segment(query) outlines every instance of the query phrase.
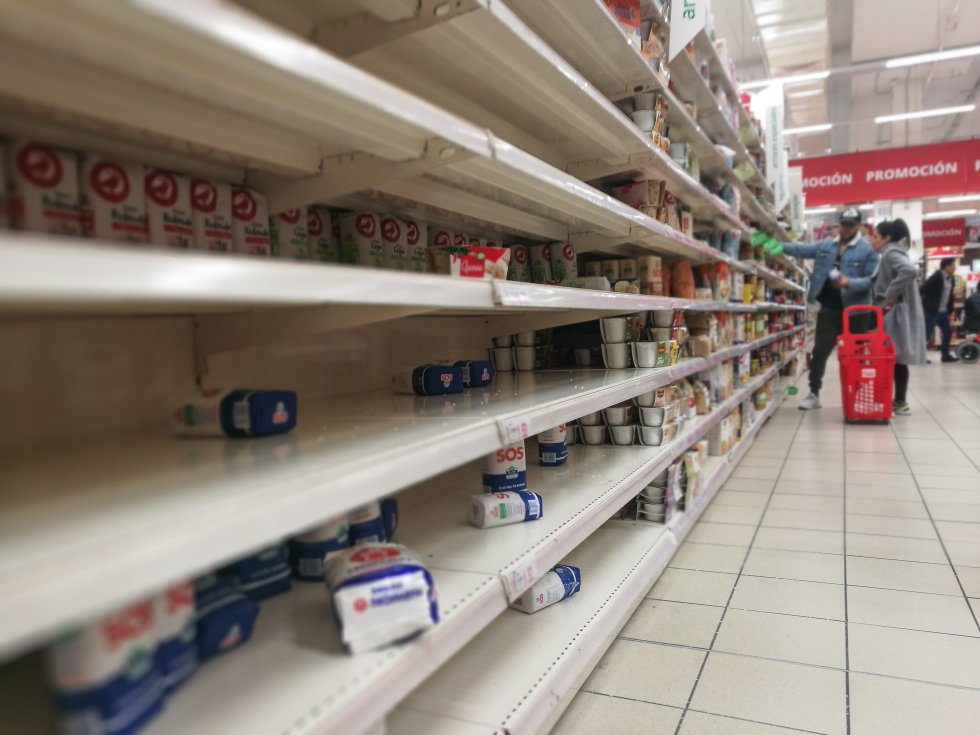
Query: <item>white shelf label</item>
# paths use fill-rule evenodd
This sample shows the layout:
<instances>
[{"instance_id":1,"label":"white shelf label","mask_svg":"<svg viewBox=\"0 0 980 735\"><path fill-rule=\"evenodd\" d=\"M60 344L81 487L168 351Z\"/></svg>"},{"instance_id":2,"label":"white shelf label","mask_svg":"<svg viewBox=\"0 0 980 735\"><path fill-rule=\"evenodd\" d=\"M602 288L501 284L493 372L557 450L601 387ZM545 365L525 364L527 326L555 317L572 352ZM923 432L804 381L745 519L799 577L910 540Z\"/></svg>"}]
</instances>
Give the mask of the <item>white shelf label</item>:
<instances>
[{"instance_id":1,"label":"white shelf label","mask_svg":"<svg viewBox=\"0 0 980 735\"><path fill-rule=\"evenodd\" d=\"M496 302L505 306L529 306L532 302L532 289L528 284L498 280L493 281Z\"/></svg>"},{"instance_id":2,"label":"white shelf label","mask_svg":"<svg viewBox=\"0 0 980 735\"><path fill-rule=\"evenodd\" d=\"M498 420L498 426L501 436L505 444L512 444L525 439L529 436L528 421L526 417L513 417Z\"/></svg>"}]
</instances>

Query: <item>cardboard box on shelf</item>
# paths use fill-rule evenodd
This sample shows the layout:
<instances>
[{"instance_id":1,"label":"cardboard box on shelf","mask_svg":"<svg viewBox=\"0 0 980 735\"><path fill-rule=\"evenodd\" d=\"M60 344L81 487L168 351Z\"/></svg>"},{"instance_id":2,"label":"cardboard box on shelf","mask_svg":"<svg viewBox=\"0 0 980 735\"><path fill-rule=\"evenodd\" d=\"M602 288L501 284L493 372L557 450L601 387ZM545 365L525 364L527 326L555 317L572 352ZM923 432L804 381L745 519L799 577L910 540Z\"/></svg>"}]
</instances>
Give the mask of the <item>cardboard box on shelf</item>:
<instances>
[{"instance_id":1,"label":"cardboard box on shelf","mask_svg":"<svg viewBox=\"0 0 980 735\"><path fill-rule=\"evenodd\" d=\"M232 196L230 184L194 178L191 182L191 203L194 230L193 245L195 249L216 252L230 252L233 248Z\"/></svg>"},{"instance_id":2,"label":"cardboard box on shelf","mask_svg":"<svg viewBox=\"0 0 980 735\"><path fill-rule=\"evenodd\" d=\"M79 236L83 233L80 212L80 196L78 182L78 164L76 154L58 150L31 141L16 141L10 149L9 158L11 189L9 193L10 220L13 227L23 230L56 235Z\"/></svg>"},{"instance_id":3,"label":"cardboard box on shelf","mask_svg":"<svg viewBox=\"0 0 980 735\"><path fill-rule=\"evenodd\" d=\"M322 262L336 263L340 261L339 252L339 245L335 236L333 225L333 218L331 212L324 207L307 207L307 233L310 256Z\"/></svg>"},{"instance_id":4,"label":"cardboard box on shelf","mask_svg":"<svg viewBox=\"0 0 980 735\"><path fill-rule=\"evenodd\" d=\"M191 183L188 177L158 170L147 170L144 179L149 237L151 243L179 249L190 249L194 243L194 217L191 205Z\"/></svg>"},{"instance_id":5,"label":"cardboard box on shelf","mask_svg":"<svg viewBox=\"0 0 980 735\"><path fill-rule=\"evenodd\" d=\"M80 183L81 205L83 230L87 236L110 241L138 243L144 243L148 241L146 203L143 167L138 165L117 163L94 155L82 156Z\"/></svg>"},{"instance_id":6,"label":"cardboard box on shelf","mask_svg":"<svg viewBox=\"0 0 980 735\"><path fill-rule=\"evenodd\" d=\"M360 212L339 216L340 244L341 263L357 264L379 268L384 267L384 249L380 231L380 220L376 214L368 212Z\"/></svg>"},{"instance_id":7,"label":"cardboard box on shelf","mask_svg":"<svg viewBox=\"0 0 980 735\"><path fill-rule=\"evenodd\" d=\"M232 187L233 244L235 252L251 255L269 256L271 249L271 238L267 200L265 196L255 191L242 187Z\"/></svg>"},{"instance_id":8,"label":"cardboard box on shelf","mask_svg":"<svg viewBox=\"0 0 980 735\"><path fill-rule=\"evenodd\" d=\"M380 219L380 228L383 246L384 263L387 268L397 270L408 270L408 249L407 226L405 222L392 216L385 216Z\"/></svg>"},{"instance_id":9,"label":"cardboard box on shelf","mask_svg":"<svg viewBox=\"0 0 980 735\"><path fill-rule=\"evenodd\" d=\"M308 220L306 208L295 208L273 215L270 219L270 236L272 252L280 258L305 260L310 258L310 252L308 232Z\"/></svg>"}]
</instances>

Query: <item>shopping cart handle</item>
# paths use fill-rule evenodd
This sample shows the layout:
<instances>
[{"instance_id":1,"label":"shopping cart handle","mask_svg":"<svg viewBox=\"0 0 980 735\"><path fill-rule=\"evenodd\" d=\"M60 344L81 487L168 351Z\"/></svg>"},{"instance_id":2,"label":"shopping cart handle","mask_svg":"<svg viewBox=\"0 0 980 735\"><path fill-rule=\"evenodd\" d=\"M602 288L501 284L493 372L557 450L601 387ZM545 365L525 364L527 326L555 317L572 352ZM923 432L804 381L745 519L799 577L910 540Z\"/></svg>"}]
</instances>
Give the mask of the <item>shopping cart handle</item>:
<instances>
[{"instance_id":1,"label":"shopping cart handle","mask_svg":"<svg viewBox=\"0 0 980 735\"><path fill-rule=\"evenodd\" d=\"M856 333L851 331L851 322L850 320L853 315L867 312L875 314L875 328L864 333L867 334L883 334L883 311L881 307L874 305L857 305L844 308L843 315L843 335L851 335Z\"/></svg>"}]
</instances>

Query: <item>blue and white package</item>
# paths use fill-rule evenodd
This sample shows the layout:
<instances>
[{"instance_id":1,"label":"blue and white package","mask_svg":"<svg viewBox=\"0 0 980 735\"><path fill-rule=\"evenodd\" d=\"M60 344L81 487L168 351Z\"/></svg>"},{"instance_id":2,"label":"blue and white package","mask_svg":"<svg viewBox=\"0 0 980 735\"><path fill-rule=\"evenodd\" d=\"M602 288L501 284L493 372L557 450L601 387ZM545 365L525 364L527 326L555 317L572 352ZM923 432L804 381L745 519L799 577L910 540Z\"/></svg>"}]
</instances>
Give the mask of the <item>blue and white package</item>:
<instances>
[{"instance_id":1,"label":"blue and white package","mask_svg":"<svg viewBox=\"0 0 980 735\"><path fill-rule=\"evenodd\" d=\"M581 590L581 573L578 567L559 565L554 567L519 597L510 604L511 608L527 613L533 613L573 595Z\"/></svg>"},{"instance_id":2,"label":"blue and white package","mask_svg":"<svg viewBox=\"0 0 980 735\"><path fill-rule=\"evenodd\" d=\"M155 658L157 670L163 679L168 694L179 688L194 672L198 665L196 633L194 585L192 581L184 581L170 586L155 598L156 649Z\"/></svg>"},{"instance_id":3,"label":"blue and white package","mask_svg":"<svg viewBox=\"0 0 980 735\"><path fill-rule=\"evenodd\" d=\"M381 500L380 504L387 542L393 540L398 526L398 504L396 499L392 498L386 498Z\"/></svg>"},{"instance_id":4,"label":"blue and white package","mask_svg":"<svg viewBox=\"0 0 980 735\"><path fill-rule=\"evenodd\" d=\"M154 655L156 641L154 601L148 600L127 607L92 624L68 633L47 650L48 670L60 712L64 732L74 735L133 735L158 713L163 705L165 683L157 670Z\"/></svg>"},{"instance_id":5,"label":"blue and white package","mask_svg":"<svg viewBox=\"0 0 980 735\"><path fill-rule=\"evenodd\" d=\"M324 577L324 560L351 547L348 521L346 517L322 525L292 539L289 544L292 573L295 579L307 581L322 581Z\"/></svg>"},{"instance_id":6,"label":"blue and white package","mask_svg":"<svg viewBox=\"0 0 980 735\"><path fill-rule=\"evenodd\" d=\"M226 578L241 592L253 600L258 601L288 591L291 586L288 548L285 544L279 543L235 562L221 570L220 575Z\"/></svg>"},{"instance_id":7,"label":"blue and white package","mask_svg":"<svg viewBox=\"0 0 980 735\"><path fill-rule=\"evenodd\" d=\"M488 493L527 490L525 445L523 439L513 444L508 445L485 457L482 480L484 493Z\"/></svg>"},{"instance_id":8,"label":"blue and white package","mask_svg":"<svg viewBox=\"0 0 980 735\"><path fill-rule=\"evenodd\" d=\"M440 395L461 393L464 387L462 370L457 367L446 365L422 365L414 369L411 373L395 375L393 380L397 392L412 393L423 396L430 395Z\"/></svg>"},{"instance_id":9,"label":"blue and white package","mask_svg":"<svg viewBox=\"0 0 980 735\"><path fill-rule=\"evenodd\" d=\"M297 395L294 391L276 390L239 390L226 391L212 389L178 403L171 415L171 428L174 434L181 436L225 436L236 438L268 436L287 432L295 427L297 418Z\"/></svg>"},{"instance_id":10,"label":"blue and white package","mask_svg":"<svg viewBox=\"0 0 980 735\"><path fill-rule=\"evenodd\" d=\"M388 537L380 502L372 501L350 512L349 518L349 530L350 546L366 543L383 543L387 541Z\"/></svg>"},{"instance_id":11,"label":"blue and white package","mask_svg":"<svg viewBox=\"0 0 980 735\"><path fill-rule=\"evenodd\" d=\"M468 388L483 387L492 383L494 376L494 369L492 361L488 360L466 360L454 362L454 367L459 368L462 372L463 385Z\"/></svg>"},{"instance_id":12,"label":"blue and white package","mask_svg":"<svg viewBox=\"0 0 980 735\"><path fill-rule=\"evenodd\" d=\"M199 660L203 662L221 653L239 646L249 639L259 612L258 604L246 597L215 575L208 575L197 580L195 588L195 599L197 628L196 635Z\"/></svg>"},{"instance_id":13,"label":"blue and white package","mask_svg":"<svg viewBox=\"0 0 980 735\"><path fill-rule=\"evenodd\" d=\"M476 495L471 496L468 515L469 522L480 528L491 527L536 520L543 516L543 499L538 493L519 491L506 492Z\"/></svg>"},{"instance_id":14,"label":"blue and white package","mask_svg":"<svg viewBox=\"0 0 980 735\"><path fill-rule=\"evenodd\" d=\"M351 549L330 559L326 565L326 582L332 598L334 611L343 641L353 654L374 650L419 634L437 624L439 620L436 589L431 575L416 554L398 544L368 544Z\"/></svg>"},{"instance_id":15,"label":"blue and white package","mask_svg":"<svg viewBox=\"0 0 980 735\"><path fill-rule=\"evenodd\" d=\"M539 462L540 466L558 466L565 463L568 457L567 445L565 440L566 434L566 427L564 423L557 427L538 434Z\"/></svg>"}]
</instances>

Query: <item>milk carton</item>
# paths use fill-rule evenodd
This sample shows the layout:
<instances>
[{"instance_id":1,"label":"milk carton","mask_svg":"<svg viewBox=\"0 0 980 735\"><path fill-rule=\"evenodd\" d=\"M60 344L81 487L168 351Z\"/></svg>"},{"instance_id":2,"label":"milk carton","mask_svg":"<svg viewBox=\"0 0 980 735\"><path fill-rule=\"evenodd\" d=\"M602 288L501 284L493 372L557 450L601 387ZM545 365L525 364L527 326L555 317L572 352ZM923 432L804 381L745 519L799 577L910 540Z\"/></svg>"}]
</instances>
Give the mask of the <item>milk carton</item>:
<instances>
[{"instance_id":1,"label":"milk carton","mask_svg":"<svg viewBox=\"0 0 980 735\"><path fill-rule=\"evenodd\" d=\"M561 424L556 427L548 430L538 435L539 457L539 465L544 466L558 466L567 462L568 454L566 442L566 424Z\"/></svg>"},{"instance_id":2,"label":"milk carton","mask_svg":"<svg viewBox=\"0 0 980 735\"><path fill-rule=\"evenodd\" d=\"M10 195L10 217L13 227L23 230L58 235L79 236L83 234L80 211L80 197L78 183L78 166L75 154L55 150L33 142L16 141L10 149L11 190Z\"/></svg>"},{"instance_id":3,"label":"milk carton","mask_svg":"<svg viewBox=\"0 0 980 735\"><path fill-rule=\"evenodd\" d=\"M243 389L227 391L220 389L208 389L200 393L177 399L170 415L171 430L175 435L193 437L210 436L240 438L264 436L288 432L295 427L297 418L297 396L295 392L270 390L260 391Z\"/></svg>"},{"instance_id":4,"label":"milk carton","mask_svg":"<svg viewBox=\"0 0 980 735\"><path fill-rule=\"evenodd\" d=\"M484 528L536 520L543 516L543 500L539 494L525 491L510 491L471 496L468 517L469 522L480 528Z\"/></svg>"},{"instance_id":5,"label":"milk carton","mask_svg":"<svg viewBox=\"0 0 980 735\"><path fill-rule=\"evenodd\" d=\"M281 258L307 260L310 256L310 252L307 228L307 214L305 208L295 208L280 213L270 218L270 236L272 247L272 252Z\"/></svg>"},{"instance_id":6,"label":"milk carton","mask_svg":"<svg viewBox=\"0 0 980 735\"><path fill-rule=\"evenodd\" d=\"M196 629L194 585L190 580L170 586L155 598L156 653L155 658L157 670L162 678L168 693L175 690L194 673L198 664L196 641Z\"/></svg>"},{"instance_id":7,"label":"milk carton","mask_svg":"<svg viewBox=\"0 0 980 735\"><path fill-rule=\"evenodd\" d=\"M361 212L340 216L339 221L341 262L353 264L357 264L379 268L384 266L384 248L380 232L381 226L377 215L367 212Z\"/></svg>"},{"instance_id":8,"label":"milk carton","mask_svg":"<svg viewBox=\"0 0 980 735\"><path fill-rule=\"evenodd\" d=\"M324 565L326 560L350 547L348 518L340 518L321 525L293 539L290 543L290 558L294 578L306 581L322 581L324 577Z\"/></svg>"},{"instance_id":9,"label":"milk carton","mask_svg":"<svg viewBox=\"0 0 980 735\"><path fill-rule=\"evenodd\" d=\"M233 586L212 574L198 579L195 584L195 603L197 623L196 637L199 661L203 662L221 653L240 646L250 638L254 625L259 613L259 605L238 592Z\"/></svg>"},{"instance_id":10,"label":"milk carton","mask_svg":"<svg viewBox=\"0 0 980 735\"><path fill-rule=\"evenodd\" d=\"M203 179L194 179L191 183L191 204L193 216L194 237L193 241L195 249L217 252L231 252L233 247L232 194L230 185L222 182L214 182Z\"/></svg>"},{"instance_id":11,"label":"milk carton","mask_svg":"<svg viewBox=\"0 0 980 735\"><path fill-rule=\"evenodd\" d=\"M380 227L383 246L384 263L387 268L397 270L408 270L407 224L403 221L392 216L386 216L380 219Z\"/></svg>"},{"instance_id":12,"label":"milk carton","mask_svg":"<svg viewBox=\"0 0 980 735\"><path fill-rule=\"evenodd\" d=\"M61 714L64 732L85 735L133 735L160 710L163 701L164 683L156 668L154 654L156 635L153 600L147 600L124 608L92 624L65 635L47 650L47 661L49 674Z\"/></svg>"},{"instance_id":13,"label":"milk carton","mask_svg":"<svg viewBox=\"0 0 980 735\"><path fill-rule=\"evenodd\" d=\"M221 575L235 586L237 590L254 601L259 601L289 590L291 585L288 548L283 544L275 544L229 565L222 570Z\"/></svg>"},{"instance_id":14,"label":"milk carton","mask_svg":"<svg viewBox=\"0 0 980 735\"><path fill-rule=\"evenodd\" d=\"M187 249L193 247L194 239L194 229L193 212L191 208L191 187L190 178L158 170L147 170L144 180L144 189L146 198L149 239L152 243L180 249Z\"/></svg>"},{"instance_id":15,"label":"milk carton","mask_svg":"<svg viewBox=\"0 0 980 735\"><path fill-rule=\"evenodd\" d=\"M141 165L121 164L93 155L85 155L82 159L80 182L82 221L85 234L89 237L120 242L144 243L148 240L144 175Z\"/></svg>"},{"instance_id":16,"label":"milk carton","mask_svg":"<svg viewBox=\"0 0 980 735\"><path fill-rule=\"evenodd\" d=\"M271 250L271 238L267 200L264 195L243 187L232 187L232 221L233 247L235 252L251 255L268 256Z\"/></svg>"},{"instance_id":17,"label":"milk carton","mask_svg":"<svg viewBox=\"0 0 980 735\"><path fill-rule=\"evenodd\" d=\"M559 565L554 567L519 597L510 604L511 608L527 613L533 613L573 595L581 590L581 572L577 567Z\"/></svg>"},{"instance_id":18,"label":"milk carton","mask_svg":"<svg viewBox=\"0 0 980 735\"><path fill-rule=\"evenodd\" d=\"M513 444L508 445L485 457L483 472L483 492L490 493L527 490L525 445L523 439Z\"/></svg>"},{"instance_id":19,"label":"milk carton","mask_svg":"<svg viewBox=\"0 0 980 735\"><path fill-rule=\"evenodd\" d=\"M439 619L436 589L431 575L416 554L397 544L370 544L353 548L330 559L326 565L326 583L332 598L335 616L339 624L343 641L354 654L383 647L419 634L437 624Z\"/></svg>"},{"instance_id":20,"label":"milk carton","mask_svg":"<svg viewBox=\"0 0 980 735\"><path fill-rule=\"evenodd\" d=\"M406 234L408 253L408 270L416 272L426 272L426 260L427 226L413 221L406 221Z\"/></svg>"},{"instance_id":21,"label":"milk carton","mask_svg":"<svg viewBox=\"0 0 980 735\"><path fill-rule=\"evenodd\" d=\"M367 543L383 543L388 540L381 508L380 502L372 501L353 510L349 517L349 540L351 545Z\"/></svg>"},{"instance_id":22,"label":"milk carton","mask_svg":"<svg viewBox=\"0 0 980 735\"><path fill-rule=\"evenodd\" d=\"M312 258L323 262L335 263L340 262L339 244L333 230L333 218L329 210L321 207L307 207L307 231L309 251Z\"/></svg>"}]
</instances>

